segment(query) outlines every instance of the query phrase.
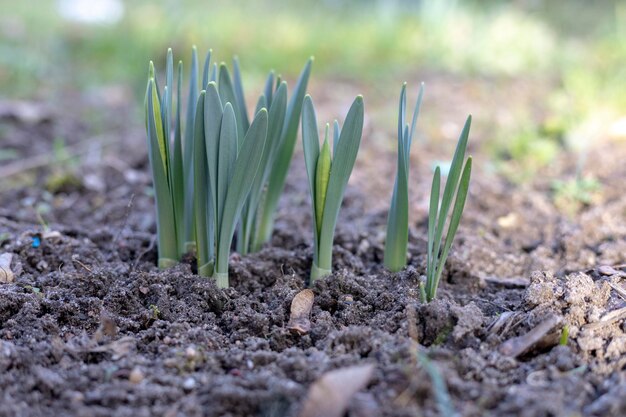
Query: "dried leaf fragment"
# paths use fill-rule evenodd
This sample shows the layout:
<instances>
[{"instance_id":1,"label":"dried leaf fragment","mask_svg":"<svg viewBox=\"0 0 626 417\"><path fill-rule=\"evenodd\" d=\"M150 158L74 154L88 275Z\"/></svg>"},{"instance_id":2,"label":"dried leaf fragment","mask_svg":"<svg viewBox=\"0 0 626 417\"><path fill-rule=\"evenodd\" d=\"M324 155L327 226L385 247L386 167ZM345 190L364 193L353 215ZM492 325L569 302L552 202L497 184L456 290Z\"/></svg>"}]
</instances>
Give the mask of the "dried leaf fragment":
<instances>
[{"instance_id":1,"label":"dried leaf fragment","mask_svg":"<svg viewBox=\"0 0 626 417\"><path fill-rule=\"evenodd\" d=\"M355 394L367 385L372 375L374 368L374 364L367 364L342 368L325 373L315 382L311 386L303 407L299 413L299 417L340 417L344 415L351 399Z\"/></svg>"},{"instance_id":2,"label":"dried leaf fragment","mask_svg":"<svg viewBox=\"0 0 626 417\"><path fill-rule=\"evenodd\" d=\"M0 283L10 283L14 281L14 274L11 269L11 265L13 254L9 253L0 254Z\"/></svg>"},{"instance_id":3,"label":"dried leaf fragment","mask_svg":"<svg viewBox=\"0 0 626 417\"><path fill-rule=\"evenodd\" d=\"M499 348L500 353L512 357L518 357L544 342L550 334L562 321L562 316L552 315L525 334L517 337L512 338L501 344Z\"/></svg>"},{"instance_id":4,"label":"dried leaf fragment","mask_svg":"<svg viewBox=\"0 0 626 417\"><path fill-rule=\"evenodd\" d=\"M290 318L287 327L290 330L301 335L307 334L311 329L310 315L314 299L314 292L310 289L304 289L297 294L292 300Z\"/></svg>"}]
</instances>

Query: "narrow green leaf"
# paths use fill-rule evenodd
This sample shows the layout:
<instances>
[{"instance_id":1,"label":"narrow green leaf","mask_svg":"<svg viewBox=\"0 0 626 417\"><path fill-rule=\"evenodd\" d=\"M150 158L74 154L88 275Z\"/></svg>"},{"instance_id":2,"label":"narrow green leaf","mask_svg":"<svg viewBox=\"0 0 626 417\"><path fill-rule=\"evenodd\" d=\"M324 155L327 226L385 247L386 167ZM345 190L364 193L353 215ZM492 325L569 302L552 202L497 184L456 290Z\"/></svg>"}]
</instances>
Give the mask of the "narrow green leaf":
<instances>
[{"instance_id":1,"label":"narrow green leaf","mask_svg":"<svg viewBox=\"0 0 626 417\"><path fill-rule=\"evenodd\" d=\"M216 272L223 275L228 273L228 256L235 228L243 206L257 174L267 135L268 119L267 109L262 109L255 117L250 128L246 134L240 152L236 161L225 202L219 233L217 252ZM218 281L218 284L225 284Z\"/></svg>"},{"instance_id":2,"label":"narrow green leaf","mask_svg":"<svg viewBox=\"0 0 626 417\"><path fill-rule=\"evenodd\" d=\"M412 119L408 143L408 148L410 149L414 136L416 128L418 115L419 115L423 98L424 90L424 84L423 81L420 85L420 88L416 102Z\"/></svg>"},{"instance_id":3,"label":"narrow green leaf","mask_svg":"<svg viewBox=\"0 0 626 417\"><path fill-rule=\"evenodd\" d=\"M434 253L439 254L442 238L443 230L457 185L463 164L471 123L471 115L467 119L459 139L451 164L449 172L444 189L443 196L438 217L438 223L434 239L435 245Z\"/></svg>"},{"instance_id":4,"label":"narrow green leaf","mask_svg":"<svg viewBox=\"0 0 626 417\"><path fill-rule=\"evenodd\" d=\"M211 198L211 208L215 216L217 212L218 162L218 151L223 114L222 106L215 81L210 81L207 86L204 108L205 143L207 156L208 170ZM217 223L217 218L214 218L213 222Z\"/></svg>"},{"instance_id":5,"label":"narrow green leaf","mask_svg":"<svg viewBox=\"0 0 626 417\"><path fill-rule=\"evenodd\" d=\"M250 240L256 237L256 222L263 193L266 192L266 185L277 154L280 135L285 117L287 101L287 84L283 82L274 95L274 99L269 109L267 138L258 172L248 198L242 220L243 225L242 236L238 236L238 251L243 254L253 249ZM265 96L260 96L259 105L265 103ZM239 244L240 238L242 243Z\"/></svg>"},{"instance_id":6,"label":"narrow green leaf","mask_svg":"<svg viewBox=\"0 0 626 417\"><path fill-rule=\"evenodd\" d=\"M430 294L433 283L433 279L431 278L435 276L434 270L437 260L439 254L434 252L434 241L436 233L437 217L439 210L440 180L441 175L439 166L437 166L434 174L431 188L429 208L428 225L428 237L427 260L427 276L426 293Z\"/></svg>"},{"instance_id":7,"label":"narrow green leaf","mask_svg":"<svg viewBox=\"0 0 626 417\"><path fill-rule=\"evenodd\" d=\"M225 214L224 207L237 156L237 125L234 110L231 103L226 103L222 119L219 144L218 145L217 189L217 224L221 225Z\"/></svg>"},{"instance_id":8,"label":"narrow green leaf","mask_svg":"<svg viewBox=\"0 0 626 417\"><path fill-rule=\"evenodd\" d=\"M209 81L215 82L217 83L218 66L217 63L214 63L210 74Z\"/></svg>"},{"instance_id":9,"label":"narrow green leaf","mask_svg":"<svg viewBox=\"0 0 626 417\"><path fill-rule=\"evenodd\" d=\"M263 108L268 108L267 103L266 97L264 95L260 95L258 99L255 108L255 114Z\"/></svg>"},{"instance_id":10,"label":"narrow green leaf","mask_svg":"<svg viewBox=\"0 0 626 417\"><path fill-rule=\"evenodd\" d=\"M397 272L406 265L408 238L408 166L407 164L408 158L405 157L406 148L403 144L403 138L408 138L408 126L405 126L403 137L398 139L398 164L391 205L388 216L386 242L385 241L384 263L386 268L393 272Z\"/></svg>"},{"instance_id":11,"label":"narrow green leaf","mask_svg":"<svg viewBox=\"0 0 626 417\"><path fill-rule=\"evenodd\" d=\"M244 136L247 130L244 126L242 117L242 113L239 107L234 88L229 71L225 64L223 62L219 68L219 76L218 89L220 98L221 98L223 107L225 107L227 103L230 103L236 115L240 115L240 117L236 117L237 131L238 136L237 140L238 148L240 148Z\"/></svg>"},{"instance_id":12,"label":"narrow green leaf","mask_svg":"<svg viewBox=\"0 0 626 417\"><path fill-rule=\"evenodd\" d=\"M193 146L194 140L193 131L193 127L195 123L195 109L199 93L198 82L198 59L195 45L192 49L192 60L190 70L190 76L185 127L183 146L183 165L185 189L184 196L185 200L184 205L184 216L185 222L184 229L185 245L195 240L194 213L194 204L193 197L194 189L193 166Z\"/></svg>"},{"instance_id":13,"label":"narrow green leaf","mask_svg":"<svg viewBox=\"0 0 626 417\"><path fill-rule=\"evenodd\" d=\"M202 89L206 89L207 86L209 81L209 72L211 67L210 63L212 52L210 48L205 58L203 69L202 83L201 86Z\"/></svg>"},{"instance_id":14,"label":"narrow green leaf","mask_svg":"<svg viewBox=\"0 0 626 417\"><path fill-rule=\"evenodd\" d=\"M333 123L333 156L336 152L336 148L340 138L340 133L341 131L340 127L339 122L335 119Z\"/></svg>"},{"instance_id":15,"label":"narrow green leaf","mask_svg":"<svg viewBox=\"0 0 626 417\"><path fill-rule=\"evenodd\" d=\"M166 90L164 90L165 97L164 110L162 117L164 121L165 140L169 147L170 139L171 114L172 108L173 84L173 53L170 47L167 52L166 65Z\"/></svg>"},{"instance_id":16,"label":"narrow green leaf","mask_svg":"<svg viewBox=\"0 0 626 417\"><path fill-rule=\"evenodd\" d=\"M194 197L196 235L196 246L198 270L202 276L206 271L207 265L211 263L209 245L209 224L208 213L209 193L208 168L206 156L204 116L205 91L204 90L199 94L196 112L194 130L194 186L195 190Z\"/></svg>"},{"instance_id":17,"label":"narrow green leaf","mask_svg":"<svg viewBox=\"0 0 626 417\"><path fill-rule=\"evenodd\" d=\"M313 58L310 58L301 73L294 89L287 108L287 112L281 135L278 154L271 172L265 197L263 206L261 212L261 219L258 226L258 238L257 247L262 242L268 241L271 237L273 227L276 208L283 189L295 146L302 108L304 98L312 66Z\"/></svg>"},{"instance_id":18,"label":"narrow green leaf","mask_svg":"<svg viewBox=\"0 0 626 417\"><path fill-rule=\"evenodd\" d=\"M326 128L325 138L321 148L316 167L315 174L315 225L319 235L321 232L321 228L327 192L331 169L331 153L328 138L329 125L327 123Z\"/></svg>"},{"instance_id":19,"label":"narrow green leaf","mask_svg":"<svg viewBox=\"0 0 626 417\"><path fill-rule=\"evenodd\" d=\"M311 199L312 213L312 219L316 219L315 183L317 162L318 162L320 152L319 137L317 123L317 119L313 103L311 96L307 95L304 100L302 115L302 132L303 150L307 175L309 182L309 187ZM317 225L314 226L315 242L315 249L314 254L317 255L317 245L319 235L317 231Z\"/></svg>"},{"instance_id":20,"label":"narrow green leaf","mask_svg":"<svg viewBox=\"0 0 626 417\"><path fill-rule=\"evenodd\" d=\"M465 164L459 184L455 202L450 221L443 250L437 266L433 289L431 295L431 299L435 297L438 285L443 269L446 260L461 219L469 188L469 184L471 175L472 159L470 156Z\"/></svg>"},{"instance_id":21,"label":"narrow green leaf","mask_svg":"<svg viewBox=\"0 0 626 417\"><path fill-rule=\"evenodd\" d=\"M172 186L172 191L176 221L176 228L179 256L183 255L185 250L184 243L185 243L184 228L184 196L185 192L183 164L182 135L182 126L181 122L182 112L182 88L183 66L182 61L179 61L178 66L176 106L176 110L174 132L174 139L171 166L173 179Z\"/></svg>"},{"instance_id":22,"label":"narrow green leaf","mask_svg":"<svg viewBox=\"0 0 626 417\"><path fill-rule=\"evenodd\" d=\"M150 165L152 170L155 194L156 206L157 234L159 243L158 247L159 255L159 267L163 268L171 266L176 263L178 256L176 233L172 198L167 181L167 174L162 159L159 142L158 133L160 123L157 120L155 116L160 116L160 112L155 112L155 98L159 99L155 93L156 88L152 79L148 83L146 98L146 111L148 144Z\"/></svg>"},{"instance_id":23,"label":"narrow green leaf","mask_svg":"<svg viewBox=\"0 0 626 417\"><path fill-rule=\"evenodd\" d=\"M157 92L154 79L152 79L150 98L150 107L152 115L155 121L155 125L153 128L155 133L160 154L160 160L163 165L163 170L167 175L168 169L168 159L161 115L160 101Z\"/></svg>"},{"instance_id":24,"label":"narrow green leaf","mask_svg":"<svg viewBox=\"0 0 626 417\"><path fill-rule=\"evenodd\" d=\"M236 55L233 59L234 90L237 101L237 105L239 112L239 114L242 119L242 125L245 133L248 129L250 124L247 112L247 108L245 100L245 97L238 57Z\"/></svg>"},{"instance_id":25,"label":"narrow green leaf","mask_svg":"<svg viewBox=\"0 0 626 417\"><path fill-rule=\"evenodd\" d=\"M398 138L403 138L403 132L406 121L406 82L404 82L402 86L401 91L399 102L399 106L398 115L399 113L398 122Z\"/></svg>"},{"instance_id":26,"label":"narrow green leaf","mask_svg":"<svg viewBox=\"0 0 626 417\"><path fill-rule=\"evenodd\" d=\"M272 102L274 87L274 71L270 71L266 80L266 81L263 94L266 99L267 103L266 108L270 108ZM277 90L279 86L277 84L276 88Z\"/></svg>"}]
</instances>

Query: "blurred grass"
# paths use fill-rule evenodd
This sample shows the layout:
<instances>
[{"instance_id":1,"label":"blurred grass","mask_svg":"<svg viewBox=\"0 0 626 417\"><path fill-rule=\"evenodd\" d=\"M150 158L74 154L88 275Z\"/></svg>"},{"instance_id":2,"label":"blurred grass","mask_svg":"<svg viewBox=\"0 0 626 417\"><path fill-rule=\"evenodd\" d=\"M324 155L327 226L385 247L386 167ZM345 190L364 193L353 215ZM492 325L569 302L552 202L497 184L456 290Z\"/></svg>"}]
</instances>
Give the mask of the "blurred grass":
<instances>
[{"instance_id":1,"label":"blurred grass","mask_svg":"<svg viewBox=\"0 0 626 417\"><path fill-rule=\"evenodd\" d=\"M0 88L4 97L53 97L68 89L85 89L109 84L130 86L140 99L144 86L147 63L151 58L158 65L164 62L166 48L172 46L177 57L189 62L190 45L197 44L201 53L210 47L216 52L218 60L228 61L236 54L240 56L247 83L259 85L267 70L274 69L292 79L310 55L316 56L314 79L330 78L380 86L390 81L395 94L401 79L411 79L417 71L436 71L461 77L522 78L549 80L553 87L540 98L545 113L538 118L521 112L510 126L494 126L490 149L498 160L529 161L530 173L548 163L562 147L577 148L575 142L599 125L609 124L626 113L626 96L621 89L626 81L626 4L622 1L598 1L591 5L581 0L565 2L542 0L509 2L497 1L350 1L327 0L318 2L302 0L223 1L169 0L159 2L140 0L124 2L125 13L121 21L111 25L89 25L66 21L58 13L56 0L39 0L35 8L31 2L0 1L1 10L5 11L0 19Z\"/></svg>"}]
</instances>

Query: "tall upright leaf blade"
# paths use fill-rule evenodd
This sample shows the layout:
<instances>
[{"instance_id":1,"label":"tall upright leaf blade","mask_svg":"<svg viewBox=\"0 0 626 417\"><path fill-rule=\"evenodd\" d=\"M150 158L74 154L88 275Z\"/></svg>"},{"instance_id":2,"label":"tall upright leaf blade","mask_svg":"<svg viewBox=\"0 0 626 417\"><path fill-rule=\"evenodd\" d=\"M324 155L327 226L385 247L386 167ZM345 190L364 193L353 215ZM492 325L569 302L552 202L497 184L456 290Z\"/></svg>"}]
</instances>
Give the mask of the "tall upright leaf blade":
<instances>
[{"instance_id":1,"label":"tall upright leaf blade","mask_svg":"<svg viewBox=\"0 0 626 417\"><path fill-rule=\"evenodd\" d=\"M149 107L151 113L155 124L153 127L153 131L155 132L157 143L160 154L160 161L163 165L163 169L167 179L168 165L168 155L164 133L161 109L159 95L158 97L156 86L154 79L151 80Z\"/></svg>"},{"instance_id":2,"label":"tall upright leaf blade","mask_svg":"<svg viewBox=\"0 0 626 417\"><path fill-rule=\"evenodd\" d=\"M461 219L465 204L469 188L469 184L471 175L472 162L472 158L469 157L464 167L458 187L456 198L447 233L443 249L436 270L433 288L430 295L431 299L435 297L437 288L443 269L446 260Z\"/></svg>"},{"instance_id":3,"label":"tall upright leaf blade","mask_svg":"<svg viewBox=\"0 0 626 417\"><path fill-rule=\"evenodd\" d=\"M170 141L171 112L173 108L172 106L173 86L173 53L171 48L168 48L166 62L166 90L164 90L165 100L163 108L165 109L162 115L164 122L165 139L168 146Z\"/></svg>"},{"instance_id":4,"label":"tall upright leaf blade","mask_svg":"<svg viewBox=\"0 0 626 417\"><path fill-rule=\"evenodd\" d=\"M403 133L404 127L406 123L406 82L402 84L401 92L399 102L399 108L398 112L399 116L398 119L398 138L401 140L403 137Z\"/></svg>"},{"instance_id":5,"label":"tall upright leaf blade","mask_svg":"<svg viewBox=\"0 0 626 417\"><path fill-rule=\"evenodd\" d=\"M344 191L355 163L361 140L364 114L363 98L359 95L354 101L346 117L341 133L330 175L324 210L323 222L320 237L318 266L323 269L331 270L332 247L336 223L343 198Z\"/></svg>"},{"instance_id":6,"label":"tall upright leaf blade","mask_svg":"<svg viewBox=\"0 0 626 417\"><path fill-rule=\"evenodd\" d=\"M315 190L315 226L318 231L318 235L321 231L321 228L325 205L326 197L330 175L332 161L330 147L328 139L328 125L327 123L325 138L321 148L316 167Z\"/></svg>"},{"instance_id":7,"label":"tall upright leaf blade","mask_svg":"<svg viewBox=\"0 0 626 417\"><path fill-rule=\"evenodd\" d=\"M222 106L216 84L211 80L207 86L204 108L204 118L205 144L208 168L208 175L210 187L210 207L213 214L213 227L216 228L217 199L218 169L218 151L223 113Z\"/></svg>"},{"instance_id":8,"label":"tall upright leaf blade","mask_svg":"<svg viewBox=\"0 0 626 417\"><path fill-rule=\"evenodd\" d=\"M150 165L152 169L155 193L157 221L157 235L159 239L159 267L163 268L171 266L176 263L178 255L176 234L173 205L164 164L163 164L158 135L159 125L155 115L160 116L160 112L155 112L155 107L154 100L159 98L155 93L156 88L152 79L148 81L146 105L147 129Z\"/></svg>"},{"instance_id":9,"label":"tall upright leaf blade","mask_svg":"<svg viewBox=\"0 0 626 417\"><path fill-rule=\"evenodd\" d=\"M437 217L439 210L440 180L440 169L438 165L435 170L431 187L428 222L428 236L427 259L427 277L434 276L434 268L437 263L438 253L434 253L434 241L436 233ZM432 283L430 279L427 282L426 294L430 294L430 290Z\"/></svg>"},{"instance_id":10,"label":"tall upright leaf blade","mask_svg":"<svg viewBox=\"0 0 626 417\"><path fill-rule=\"evenodd\" d=\"M194 186L195 190L194 206L196 233L196 248L198 264L198 271L200 275L210 275L212 272L210 267L211 263L209 243L210 229L210 225L208 217L209 209L209 194L210 188L208 178L208 168L206 156L204 116L205 90L199 94L196 110L194 129Z\"/></svg>"},{"instance_id":11,"label":"tall upright leaf blade","mask_svg":"<svg viewBox=\"0 0 626 417\"><path fill-rule=\"evenodd\" d=\"M268 108L266 97L264 95L260 95L258 99L255 108L255 114L263 108Z\"/></svg>"},{"instance_id":12,"label":"tall upright leaf blade","mask_svg":"<svg viewBox=\"0 0 626 417\"><path fill-rule=\"evenodd\" d=\"M179 256L182 256L185 250L184 243L185 243L184 228L184 196L185 192L183 164L182 135L182 127L181 123L182 111L182 78L183 66L182 61L179 61L178 66L176 105L173 148L171 164L173 181L172 184L172 189L178 246Z\"/></svg>"},{"instance_id":13,"label":"tall upright leaf blade","mask_svg":"<svg viewBox=\"0 0 626 417\"><path fill-rule=\"evenodd\" d=\"M255 117L250 128L246 134L234 168L224 206L224 215L221 222L218 242L216 272L221 275L218 279L218 285L228 285L227 278L225 283L221 279L228 271L228 254L237 222L248 194L252 186L254 178L257 174L267 135L268 118L267 109L262 109Z\"/></svg>"},{"instance_id":14,"label":"tall upright leaf blade","mask_svg":"<svg viewBox=\"0 0 626 417\"><path fill-rule=\"evenodd\" d=\"M302 108L304 98L310 74L313 58L310 58L301 73L294 89L287 108L287 112L281 136L281 140L279 145L280 149L269 178L267 191L264 199L264 203L261 212L261 220L258 226L258 238L257 245L270 239L273 227L275 213L278 202L283 189L295 146Z\"/></svg>"},{"instance_id":15,"label":"tall upright leaf blade","mask_svg":"<svg viewBox=\"0 0 626 417\"><path fill-rule=\"evenodd\" d=\"M211 70L209 78L210 83L211 81L217 83L218 66L217 63L214 63Z\"/></svg>"},{"instance_id":16,"label":"tall upright leaf blade","mask_svg":"<svg viewBox=\"0 0 626 417\"><path fill-rule=\"evenodd\" d=\"M221 126L220 137L218 148L217 183L217 224L221 225L224 215L224 207L229 186L237 157L237 125L234 110L231 103L227 103L224 108Z\"/></svg>"},{"instance_id":17,"label":"tall upright leaf blade","mask_svg":"<svg viewBox=\"0 0 626 417\"><path fill-rule=\"evenodd\" d=\"M398 165L396 178L392 197L392 201L388 216L386 243L385 241L384 262L385 266L391 271L396 272L406 265L406 260L408 237L408 159L406 156L407 148L404 144L408 138L408 128L406 125L403 134L403 135L398 141Z\"/></svg>"},{"instance_id":18,"label":"tall upright leaf blade","mask_svg":"<svg viewBox=\"0 0 626 417\"><path fill-rule=\"evenodd\" d=\"M185 220L184 231L185 245L190 245L195 239L194 214L193 216L194 206L193 196L194 190L193 165L193 146L194 140L193 131L193 127L195 123L195 109L197 102L199 93L198 82L198 59L195 45L192 49L192 60L190 70L189 90L188 97L184 138L183 145L183 168L185 188L184 199L184 216Z\"/></svg>"},{"instance_id":19,"label":"tall upright leaf blade","mask_svg":"<svg viewBox=\"0 0 626 417\"><path fill-rule=\"evenodd\" d=\"M333 123L333 156L336 152L336 148L340 138L340 133L341 131L340 127L339 122L335 119Z\"/></svg>"},{"instance_id":20,"label":"tall upright leaf blade","mask_svg":"<svg viewBox=\"0 0 626 417\"><path fill-rule=\"evenodd\" d=\"M242 119L243 128L245 133L249 128L250 123L248 117L242 78L239 63L239 59L235 56L233 59L233 64L234 88L239 114Z\"/></svg>"},{"instance_id":21,"label":"tall upright leaf blade","mask_svg":"<svg viewBox=\"0 0 626 417\"><path fill-rule=\"evenodd\" d=\"M454 194L456 188L460 177L466 150L472 118L470 114L467 119L461 134L452 160L443 195L438 218L438 222L434 240L435 244L434 253L438 254L440 250L443 230Z\"/></svg>"},{"instance_id":22,"label":"tall upright leaf blade","mask_svg":"<svg viewBox=\"0 0 626 417\"><path fill-rule=\"evenodd\" d=\"M414 136L416 128L417 123L417 119L419 115L423 99L424 89L424 84L423 81L420 85L420 88L416 102L410 127L410 132L408 142L408 148L410 149Z\"/></svg>"},{"instance_id":23,"label":"tall upright leaf blade","mask_svg":"<svg viewBox=\"0 0 626 417\"><path fill-rule=\"evenodd\" d=\"M205 58L203 69L202 83L201 86L202 89L206 89L207 86L209 81L210 71L210 63L212 52L210 48Z\"/></svg>"},{"instance_id":24,"label":"tall upright leaf blade","mask_svg":"<svg viewBox=\"0 0 626 417\"><path fill-rule=\"evenodd\" d=\"M264 93L263 94L266 99L267 103L266 108L270 108L272 102L274 87L274 80L275 76L274 71L270 71L266 80L266 82L264 88ZM277 85L276 90L280 87Z\"/></svg>"},{"instance_id":25,"label":"tall upright leaf blade","mask_svg":"<svg viewBox=\"0 0 626 417\"><path fill-rule=\"evenodd\" d=\"M281 83L281 85L274 95L274 99L268 113L268 129L266 142L258 171L248 198L248 202L244 208L242 237L238 235L238 249L241 253L245 253L252 248L250 240L253 238L254 230L256 226L257 216L263 193L276 157L281 130L284 123L287 101L287 87L286 83ZM265 103L265 96L261 96L258 104ZM239 245L240 238L242 243Z\"/></svg>"},{"instance_id":26,"label":"tall upright leaf blade","mask_svg":"<svg viewBox=\"0 0 626 417\"><path fill-rule=\"evenodd\" d=\"M317 123L317 119L313 103L311 96L307 95L304 100L302 115L302 132L303 150L307 175L309 182L309 187L311 200L312 216L314 222L316 218L315 199L315 187L316 169L320 151L319 138ZM317 257L319 238L317 225L314 226L314 262L317 263Z\"/></svg>"},{"instance_id":27,"label":"tall upright leaf blade","mask_svg":"<svg viewBox=\"0 0 626 417\"><path fill-rule=\"evenodd\" d=\"M238 147L240 147L244 136L247 130L244 125L241 115L242 113L240 109L231 77L227 67L223 62L219 68L219 78L218 87L219 95L222 101L222 105L225 107L227 103L231 103L235 114L241 116L236 118L238 139L237 141Z\"/></svg>"}]
</instances>

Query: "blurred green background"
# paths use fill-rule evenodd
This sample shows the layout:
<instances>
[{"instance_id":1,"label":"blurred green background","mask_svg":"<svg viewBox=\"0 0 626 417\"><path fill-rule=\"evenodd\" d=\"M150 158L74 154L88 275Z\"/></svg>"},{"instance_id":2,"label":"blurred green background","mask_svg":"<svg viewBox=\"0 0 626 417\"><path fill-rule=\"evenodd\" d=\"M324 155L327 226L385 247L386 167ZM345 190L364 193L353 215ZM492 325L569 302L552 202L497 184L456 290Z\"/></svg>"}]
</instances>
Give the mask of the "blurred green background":
<instances>
[{"instance_id":1,"label":"blurred green background","mask_svg":"<svg viewBox=\"0 0 626 417\"><path fill-rule=\"evenodd\" d=\"M436 1L336 0L184 1L54 0L22 1L0 0L0 89L2 98L50 100L71 91L85 92L105 86L125 86L139 107L142 101L148 62L151 58L159 68L164 62L167 47L173 47L176 58L189 62L190 48L194 43L202 54L211 47L219 60L229 61L235 53L240 57L246 88L260 91L263 77L272 68L292 81L310 55L316 56L312 78L316 86L330 80L360 85L367 99L386 98L391 120L400 84L404 79L416 84L424 73L459 80L487 80L496 91L500 85L520 82L519 95L527 97L521 106L514 90L493 107L511 107L511 118L491 123L483 116L483 129L488 132L485 142L496 167L515 180L524 180L563 148L578 149L581 136L590 142L597 136L624 136L626 107L626 2L613 0L585 1L524 0L512 1ZM523 85L531 85L534 90L529 99Z\"/></svg>"}]
</instances>

